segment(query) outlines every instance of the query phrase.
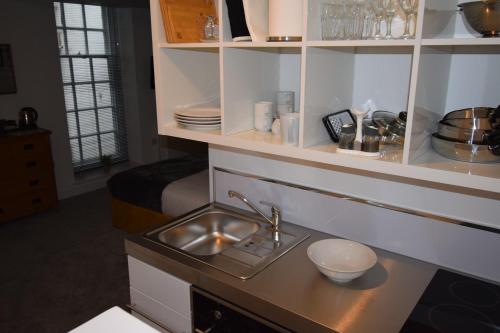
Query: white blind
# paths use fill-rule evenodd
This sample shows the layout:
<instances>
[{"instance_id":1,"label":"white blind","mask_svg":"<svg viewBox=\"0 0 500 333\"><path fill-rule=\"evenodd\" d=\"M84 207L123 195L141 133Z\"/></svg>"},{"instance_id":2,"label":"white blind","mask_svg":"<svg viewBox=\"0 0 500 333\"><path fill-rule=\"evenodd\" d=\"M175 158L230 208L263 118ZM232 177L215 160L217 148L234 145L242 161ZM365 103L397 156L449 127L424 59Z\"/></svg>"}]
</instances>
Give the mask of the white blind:
<instances>
[{"instance_id":1,"label":"white blind","mask_svg":"<svg viewBox=\"0 0 500 333\"><path fill-rule=\"evenodd\" d=\"M103 6L63 2L54 2L54 5L65 99L66 111L73 163L76 172L102 166L103 156L109 156L113 162L123 161L127 159L127 145L124 120L123 101L120 78L119 56L115 37L112 10Z\"/></svg>"}]
</instances>

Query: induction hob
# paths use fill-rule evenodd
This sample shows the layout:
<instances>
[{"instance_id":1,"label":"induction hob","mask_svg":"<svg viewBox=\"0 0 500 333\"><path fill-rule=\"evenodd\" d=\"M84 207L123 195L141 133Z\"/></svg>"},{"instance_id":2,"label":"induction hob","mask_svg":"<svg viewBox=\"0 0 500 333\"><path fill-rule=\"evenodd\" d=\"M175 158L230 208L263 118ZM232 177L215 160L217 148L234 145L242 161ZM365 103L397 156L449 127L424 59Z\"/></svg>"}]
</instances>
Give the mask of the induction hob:
<instances>
[{"instance_id":1,"label":"induction hob","mask_svg":"<svg viewBox=\"0 0 500 333\"><path fill-rule=\"evenodd\" d=\"M439 269L424 292L402 329L399 333L463 333L500 333L500 286L444 270Z\"/></svg>"}]
</instances>

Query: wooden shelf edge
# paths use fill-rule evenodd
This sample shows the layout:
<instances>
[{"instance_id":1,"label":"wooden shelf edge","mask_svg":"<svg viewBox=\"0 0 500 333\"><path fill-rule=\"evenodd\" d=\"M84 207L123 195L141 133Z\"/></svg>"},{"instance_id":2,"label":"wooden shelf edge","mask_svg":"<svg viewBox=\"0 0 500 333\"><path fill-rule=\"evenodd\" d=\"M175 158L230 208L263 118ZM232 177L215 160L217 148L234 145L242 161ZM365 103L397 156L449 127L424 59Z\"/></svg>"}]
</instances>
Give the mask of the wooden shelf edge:
<instances>
[{"instance_id":1,"label":"wooden shelf edge","mask_svg":"<svg viewBox=\"0 0 500 333\"><path fill-rule=\"evenodd\" d=\"M217 48L221 47L219 42L215 42L213 43L159 43L157 44L159 48L174 49L198 49Z\"/></svg>"}]
</instances>

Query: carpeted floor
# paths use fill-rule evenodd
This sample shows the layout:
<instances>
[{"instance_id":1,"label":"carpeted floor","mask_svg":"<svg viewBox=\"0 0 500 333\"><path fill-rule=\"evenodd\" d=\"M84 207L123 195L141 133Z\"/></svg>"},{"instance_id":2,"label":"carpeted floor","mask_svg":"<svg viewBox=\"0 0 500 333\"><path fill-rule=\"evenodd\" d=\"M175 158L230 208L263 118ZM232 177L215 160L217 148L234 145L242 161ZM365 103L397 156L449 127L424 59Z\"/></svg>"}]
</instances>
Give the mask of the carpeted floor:
<instances>
[{"instance_id":1,"label":"carpeted floor","mask_svg":"<svg viewBox=\"0 0 500 333\"><path fill-rule=\"evenodd\" d=\"M62 201L57 209L28 218L7 223L0 225L0 332L11 333L51 333L66 332L113 306L127 304L129 300L127 265L123 242L126 233L111 226L110 200L107 190L100 190Z\"/></svg>"}]
</instances>

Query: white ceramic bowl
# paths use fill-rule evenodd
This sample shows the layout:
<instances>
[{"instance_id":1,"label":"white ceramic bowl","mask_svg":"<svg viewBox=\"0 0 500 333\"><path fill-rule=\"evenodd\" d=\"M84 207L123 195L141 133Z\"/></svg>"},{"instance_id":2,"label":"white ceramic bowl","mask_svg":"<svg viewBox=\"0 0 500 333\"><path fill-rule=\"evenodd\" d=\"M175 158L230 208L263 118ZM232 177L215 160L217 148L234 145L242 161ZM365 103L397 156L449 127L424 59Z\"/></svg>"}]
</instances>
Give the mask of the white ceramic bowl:
<instances>
[{"instance_id":1,"label":"white ceramic bowl","mask_svg":"<svg viewBox=\"0 0 500 333\"><path fill-rule=\"evenodd\" d=\"M353 241L342 239L325 239L314 243L309 246L307 250L308 258L317 266L318 270L332 280L339 283L345 283L361 276L368 270L374 266L377 262L377 257L373 250L362 244Z\"/></svg>"}]
</instances>

